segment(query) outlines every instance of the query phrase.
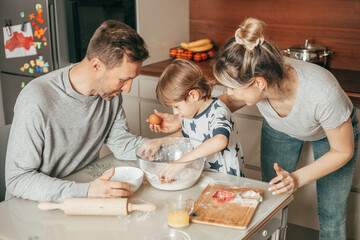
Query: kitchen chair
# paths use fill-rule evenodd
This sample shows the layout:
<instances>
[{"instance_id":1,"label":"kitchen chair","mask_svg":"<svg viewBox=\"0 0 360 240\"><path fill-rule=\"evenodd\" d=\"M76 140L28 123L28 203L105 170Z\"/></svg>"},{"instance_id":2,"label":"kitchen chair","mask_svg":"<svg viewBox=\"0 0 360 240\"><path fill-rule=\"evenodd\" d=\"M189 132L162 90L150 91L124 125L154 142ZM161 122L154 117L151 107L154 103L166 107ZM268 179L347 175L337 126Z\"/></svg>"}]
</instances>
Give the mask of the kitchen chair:
<instances>
[{"instance_id":1,"label":"kitchen chair","mask_svg":"<svg viewBox=\"0 0 360 240\"><path fill-rule=\"evenodd\" d=\"M8 139L11 125L6 125L1 127L0 128L0 202L4 200L5 198L6 187L5 184L5 162L7 147Z\"/></svg>"}]
</instances>

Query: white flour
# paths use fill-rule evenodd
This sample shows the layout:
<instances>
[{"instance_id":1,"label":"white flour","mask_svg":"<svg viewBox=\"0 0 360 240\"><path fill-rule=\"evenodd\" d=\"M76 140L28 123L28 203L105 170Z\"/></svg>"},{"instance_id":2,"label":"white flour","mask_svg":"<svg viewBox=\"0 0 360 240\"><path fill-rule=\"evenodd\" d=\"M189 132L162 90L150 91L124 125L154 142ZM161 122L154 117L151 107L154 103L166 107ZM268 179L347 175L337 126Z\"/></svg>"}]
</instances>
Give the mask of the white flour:
<instances>
[{"instance_id":1,"label":"white flour","mask_svg":"<svg viewBox=\"0 0 360 240\"><path fill-rule=\"evenodd\" d=\"M250 190L241 194L237 193L235 193L236 197L231 201L230 202L250 203L257 203L262 202L262 195L261 197L260 193Z\"/></svg>"},{"instance_id":2,"label":"white flour","mask_svg":"<svg viewBox=\"0 0 360 240\"><path fill-rule=\"evenodd\" d=\"M119 218L124 218L129 222L143 222L145 221L152 216L155 215L155 211L153 212L152 212L134 211L132 212L130 212L129 215L123 216L119 216ZM140 204L151 204L151 203L141 199L136 199L138 200L134 200L130 201L133 203Z\"/></svg>"},{"instance_id":3,"label":"white flour","mask_svg":"<svg viewBox=\"0 0 360 240\"><path fill-rule=\"evenodd\" d=\"M175 181L174 181L170 183L161 183L160 175L164 167L162 166L157 166L152 169L150 169L151 172L144 171L147 179L152 186L159 189L164 190L179 190L188 188L195 184L198 178L201 173L201 171L190 168L186 168L180 171L175 177Z\"/></svg>"}]
</instances>

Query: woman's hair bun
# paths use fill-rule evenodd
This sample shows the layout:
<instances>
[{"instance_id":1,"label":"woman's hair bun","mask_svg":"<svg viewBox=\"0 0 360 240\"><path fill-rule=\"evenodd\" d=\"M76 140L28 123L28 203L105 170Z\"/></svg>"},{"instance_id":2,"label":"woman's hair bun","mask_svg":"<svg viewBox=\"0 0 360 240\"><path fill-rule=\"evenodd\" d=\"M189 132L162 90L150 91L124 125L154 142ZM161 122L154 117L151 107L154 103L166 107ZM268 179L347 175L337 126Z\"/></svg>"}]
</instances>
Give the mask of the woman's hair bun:
<instances>
[{"instance_id":1,"label":"woman's hair bun","mask_svg":"<svg viewBox=\"0 0 360 240\"><path fill-rule=\"evenodd\" d=\"M264 40L263 32L263 28L265 24L261 21L257 19L253 18L247 18L241 23L235 33L235 39L238 44L243 45L246 49L251 50L260 45L263 44Z\"/></svg>"}]
</instances>

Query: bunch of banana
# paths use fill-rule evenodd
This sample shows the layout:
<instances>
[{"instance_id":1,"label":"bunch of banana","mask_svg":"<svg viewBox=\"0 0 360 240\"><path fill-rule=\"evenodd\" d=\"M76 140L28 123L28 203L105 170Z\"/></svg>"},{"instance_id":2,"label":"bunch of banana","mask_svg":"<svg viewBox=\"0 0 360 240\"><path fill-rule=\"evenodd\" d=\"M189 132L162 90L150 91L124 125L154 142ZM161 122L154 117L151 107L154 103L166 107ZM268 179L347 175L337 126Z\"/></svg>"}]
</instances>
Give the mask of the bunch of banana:
<instances>
[{"instance_id":1,"label":"bunch of banana","mask_svg":"<svg viewBox=\"0 0 360 240\"><path fill-rule=\"evenodd\" d=\"M209 50L212 48L213 48L213 46L210 39L202 39L200 40L194 41L187 43L181 43L180 46L185 49L192 52L201 52Z\"/></svg>"}]
</instances>

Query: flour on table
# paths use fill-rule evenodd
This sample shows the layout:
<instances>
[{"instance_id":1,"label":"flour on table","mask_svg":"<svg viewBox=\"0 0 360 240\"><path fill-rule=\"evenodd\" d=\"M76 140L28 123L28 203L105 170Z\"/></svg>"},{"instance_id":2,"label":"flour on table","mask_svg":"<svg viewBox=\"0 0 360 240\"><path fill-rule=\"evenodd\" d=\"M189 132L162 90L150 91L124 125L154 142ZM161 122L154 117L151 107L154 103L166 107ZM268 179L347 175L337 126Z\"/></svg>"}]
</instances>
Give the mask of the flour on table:
<instances>
[{"instance_id":1,"label":"flour on table","mask_svg":"<svg viewBox=\"0 0 360 240\"><path fill-rule=\"evenodd\" d=\"M250 190L243 193L235 193L235 197L231 202L248 203L257 203L262 202L262 197L259 192L255 192L255 191Z\"/></svg>"},{"instance_id":2,"label":"flour on table","mask_svg":"<svg viewBox=\"0 0 360 240\"><path fill-rule=\"evenodd\" d=\"M135 211L131 212L128 215L124 216L119 216L120 218L124 218L123 217L129 222L143 222L145 221L153 215L155 215L155 211L153 212L152 212ZM132 203L141 204L151 204L151 203L141 199L136 199L138 200L132 201Z\"/></svg>"}]
</instances>

